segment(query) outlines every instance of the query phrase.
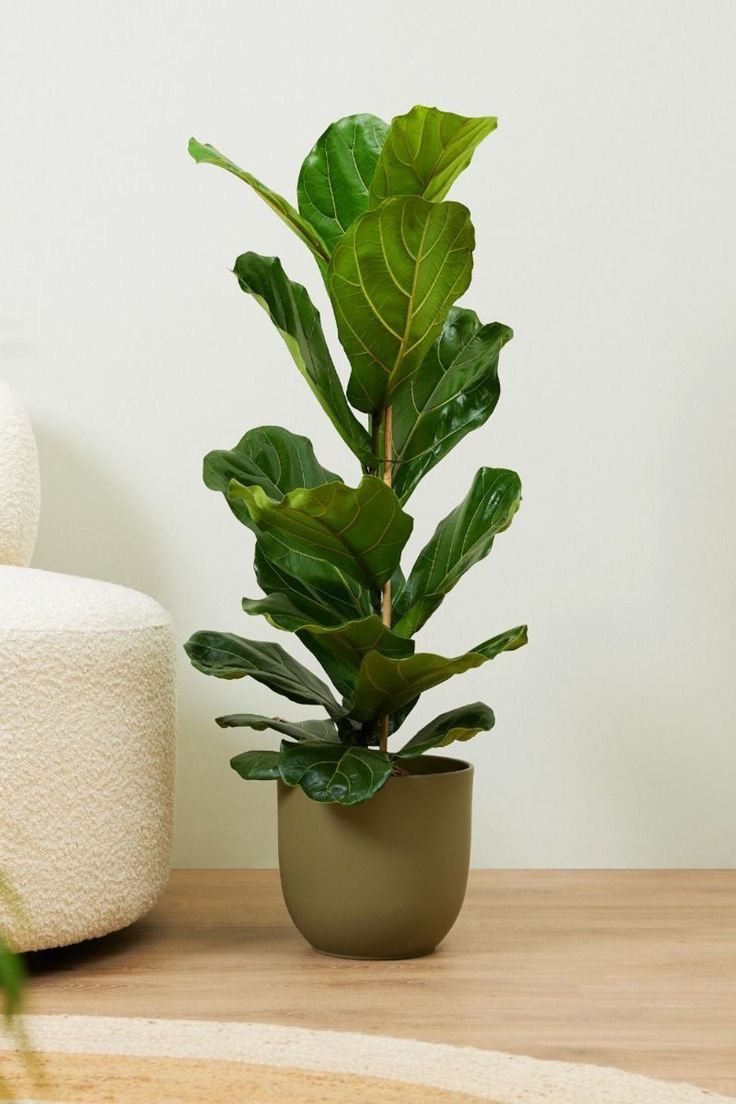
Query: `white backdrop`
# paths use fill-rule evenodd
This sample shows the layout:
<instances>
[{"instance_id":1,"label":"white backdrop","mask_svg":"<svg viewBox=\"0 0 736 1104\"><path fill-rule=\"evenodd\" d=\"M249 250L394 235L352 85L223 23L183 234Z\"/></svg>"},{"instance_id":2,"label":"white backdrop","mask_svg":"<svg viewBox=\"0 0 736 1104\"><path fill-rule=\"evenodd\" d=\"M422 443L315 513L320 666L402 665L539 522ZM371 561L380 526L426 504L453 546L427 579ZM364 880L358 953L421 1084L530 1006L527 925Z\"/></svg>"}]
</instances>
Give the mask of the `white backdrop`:
<instances>
[{"instance_id":1,"label":"white backdrop","mask_svg":"<svg viewBox=\"0 0 736 1104\"><path fill-rule=\"evenodd\" d=\"M330 120L361 110L389 118L420 101L468 114L497 114L500 122L452 193L472 210L478 237L474 281L465 303L514 327L517 335L502 355L502 398L494 417L427 478L410 504L419 516L408 558L463 495L480 464L518 468L526 486L523 508L486 561L468 574L424 630L422 645L451 654L525 619L530 623L531 645L427 694L412 721L481 697L495 707L498 727L466 749L477 766L474 862L494 866L732 866L736 857L736 722L735 330L736 162L734 147L736 5L730 0L599 2L310 3L4 0L0 6L1 198L0 369L26 403L38 430L45 500L36 566L117 580L152 593L172 609L180 639L205 626L290 642L239 611L240 596L254 593L250 538L200 480L200 457L212 447L230 447L247 428L273 422L310 435L324 464L355 480L358 473L264 315L227 271L244 249L273 254L325 304L319 278L307 252L243 184L186 156L188 135L212 142L280 191L293 196L300 159ZM228 757L252 744L252 737L217 731L212 717L233 710L283 711L284 703L253 682L220 683L193 672L181 656L177 863L184 866L272 865L275 860L274 795L270 784L242 783L228 767Z\"/></svg>"}]
</instances>

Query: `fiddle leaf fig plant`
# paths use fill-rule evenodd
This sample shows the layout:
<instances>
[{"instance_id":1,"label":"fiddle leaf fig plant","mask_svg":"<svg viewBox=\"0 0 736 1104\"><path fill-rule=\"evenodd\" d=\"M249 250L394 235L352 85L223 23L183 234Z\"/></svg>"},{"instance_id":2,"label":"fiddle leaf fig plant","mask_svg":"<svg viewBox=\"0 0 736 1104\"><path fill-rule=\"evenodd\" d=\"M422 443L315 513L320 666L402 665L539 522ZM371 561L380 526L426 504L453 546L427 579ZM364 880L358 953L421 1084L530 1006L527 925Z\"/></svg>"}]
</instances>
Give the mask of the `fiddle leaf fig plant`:
<instances>
[{"instance_id":1,"label":"fiddle leaf fig plant","mask_svg":"<svg viewBox=\"0 0 736 1104\"><path fill-rule=\"evenodd\" d=\"M349 482L321 465L308 438L274 425L249 430L233 448L210 452L204 462L204 483L224 496L235 517L254 535L255 575L263 596L243 599L243 611L297 636L322 667L329 684L275 643L209 630L194 633L185 647L194 667L224 680L250 677L297 704L318 707L323 717L301 721L241 712L218 718L219 725L280 733L280 750L246 750L230 761L234 770L245 779L279 779L317 801L353 805L369 799L411 759L493 728L494 713L479 701L441 714L394 750L391 741L424 692L527 642L525 625L505 631L452 658L416 650L415 636L467 570L490 553L495 537L509 527L521 501L520 479L512 470L484 467L477 472L464 499L442 520L406 575L400 561L414 524L405 506L420 481L467 433L487 422L499 398L498 356L513 332L500 322L483 324L474 311L456 304L471 282L475 236L468 208L445 197L483 139L497 127L495 117L468 118L420 105L388 124L371 114L352 115L330 125L304 160L297 181L297 208L214 148L191 139L188 149L195 161L217 165L249 185L296 234L312 253L327 291L350 374L345 390L324 335L319 312L304 287L288 278L279 259L246 252L237 258L233 271L241 289L264 309L328 418L358 462Z\"/></svg>"}]
</instances>

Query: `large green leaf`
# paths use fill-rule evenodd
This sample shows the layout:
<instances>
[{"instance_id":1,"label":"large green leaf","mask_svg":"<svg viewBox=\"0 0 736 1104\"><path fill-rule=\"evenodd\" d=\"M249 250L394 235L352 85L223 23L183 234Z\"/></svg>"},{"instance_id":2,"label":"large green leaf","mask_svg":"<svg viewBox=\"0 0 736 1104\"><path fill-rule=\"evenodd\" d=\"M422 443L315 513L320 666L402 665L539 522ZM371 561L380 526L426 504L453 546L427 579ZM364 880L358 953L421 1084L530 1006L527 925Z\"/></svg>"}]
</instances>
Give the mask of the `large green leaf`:
<instances>
[{"instance_id":1,"label":"large green leaf","mask_svg":"<svg viewBox=\"0 0 736 1104\"><path fill-rule=\"evenodd\" d=\"M285 594L275 594L262 599L243 599L243 609L250 614L262 614L275 626L298 634L299 638L320 662L339 691L347 695L352 693L363 656L372 649L398 658L413 654L414 642L388 629L376 614L334 626L326 626L315 623L303 614Z\"/></svg>"},{"instance_id":2,"label":"large green leaf","mask_svg":"<svg viewBox=\"0 0 736 1104\"><path fill-rule=\"evenodd\" d=\"M233 634L205 630L196 632L185 645L185 649L194 667L206 674L225 679L236 679L248 676L295 702L320 705L332 716L340 716L344 711L338 704L326 684L286 652L280 645L270 642L250 641Z\"/></svg>"},{"instance_id":3,"label":"large green leaf","mask_svg":"<svg viewBox=\"0 0 736 1104\"><path fill-rule=\"evenodd\" d=\"M420 553L405 586L394 595L395 630L402 635L411 636L421 627L467 570L489 553L496 535L509 526L521 502L521 483L517 473L504 469L482 468L477 472L466 499L439 523L431 539Z\"/></svg>"},{"instance_id":4,"label":"large green leaf","mask_svg":"<svg viewBox=\"0 0 736 1104\"><path fill-rule=\"evenodd\" d=\"M272 730L291 737L299 741L308 740L324 740L333 742L337 740L337 729L334 721L329 719L292 722L277 718L251 714L234 714L216 718L216 722L221 728L247 727L259 731Z\"/></svg>"},{"instance_id":5,"label":"large green leaf","mask_svg":"<svg viewBox=\"0 0 736 1104\"><path fill-rule=\"evenodd\" d=\"M328 286L335 311L339 337L353 368L347 394L353 406L372 413L392 401L395 392L414 375L441 329L450 307L467 288L471 278L474 232L467 208L455 203L432 203L413 195L386 200L377 210L365 213L350 226L332 254L328 276Z\"/></svg>"},{"instance_id":6,"label":"large green leaf","mask_svg":"<svg viewBox=\"0 0 736 1104\"><path fill-rule=\"evenodd\" d=\"M286 547L329 563L366 587L380 588L393 574L412 529L412 519L403 512L393 491L375 476L365 476L356 490L336 481L320 487L293 490L277 503L258 486L249 488L233 482L230 488L230 497L245 504L259 532L276 535Z\"/></svg>"},{"instance_id":7,"label":"large green leaf","mask_svg":"<svg viewBox=\"0 0 736 1104\"><path fill-rule=\"evenodd\" d=\"M297 487L322 485L340 478L319 464L308 439L277 427L262 427L248 432L234 449L211 452L204 460L204 479L207 486L224 494L231 508L242 523L252 529L257 529L245 504L228 495L231 480L262 487L269 496L278 499ZM258 533L255 563L257 579L266 593L290 595L307 618L322 624L335 624L365 616L370 610L370 596L358 583L347 578L332 565L288 549L273 535Z\"/></svg>"},{"instance_id":8,"label":"large green leaf","mask_svg":"<svg viewBox=\"0 0 736 1104\"><path fill-rule=\"evenodd\" d=\"M329 250L309 221L302 216L287 200L269 188L254 176L237 165L211 145L201 143L193 137L189 139L188 152L197 163L208 163L222 168L250 186L267 204L297 235L309 248L317 260L322 270L329 259Z\"/></svg>"},{"instance_id":9,"label":"large green leaf","mask_svg":"<svg viewBox=\"0 0 736 1104\"><path fill-rule=\"evenodd\" d=\"M413 642L397 634L385 626L375 613L363 619L350 622L331 628L307 624L303 625L301 632L318 637L325 647L357 669L365 655L370 651L377 651L384 655L400 658L410 655L414 652Z\"/></svg>"},{"instance_id":10,"label":"large green leaf","mask_svg":"<svg viewBox=\"0 0 736 1104\"><path fill-rule=\"evenodd\" d=\"M375 171L370 188L369 199L370 206L374 207L390 196L403 195L417 195L433 201L443 200L457 176L470 164L473 153L479 142L496 128L498 119L491 117L468 118L434 108L415 106L407 114L394 118Z\"/></svg>"},{"instance_id":11,"label":"large green leaf","mask_svg":"<svg viewBox=\"0 0 736 1104\"><path fill-rule=\"evenodd\" d=\"M254 568L259 586L270 597L283 596L311 621L323 625L336 625L366 616L371 612L371 599L369 590L334 566L312 556L293 552L272 534L261 534L257 541ZM247 611L274 615L273 623L282 628L291 628L275 619L275 614L286 609L280 601L272 608Z\"/></svg>"},{"instance_id":12,"label":"large green leaf","mask_svg":"<svg viewBox=\"0 0 736 1104\"><path fill-rule=\"evenodd\" d=\"M478 702L454 709L440 715L418 732L397 754L403 758L416 757L436 747L444 747L455 741L467 741L479 732L491 730L495 722L493 711L485 704Z\"/></svg>"},{"instance_id":13,"label":"large green leaf","mask_svg":"<svg viewBox=\"0 0 736 1104\"><path fill-rule=\"evenodd\" d=\"M512 650L526 643L526 626L521 626L494 637L461 656L449 658L429 653L418 653L406 659L391 659L374 652L367 653L361 665L354 697L349 714L357 720L366 722L400 709L425 691L445 681L454 675L479 666L503 651Z\"/></svg>"},{"instance_id":14,"label":"large green leaf","mask_svg":"<svg viewBox=\"0 0 736 1104\"><path fill-rule=\"evenodd\" d=\"M262 615L275 627L290 632L299 632L305 624L311 624L313 620L309 613L299 608L294 599L288 593L277 592L266 595L262 598L242 598L242 609L250 615ZM330 623L335 625L340 624L336 617ZM301 600L297 597L296 601Z\"/></svg>"},{"instance_id":15,"label":"large green leaf","mask_svg":"<svg viewBox=\"0 0 736 1104\"><path fill-rule=\"evenodd\" d=\"M317 461L310 440L280 427L268 426L249 430L232 450L214 450L204 457L203 478L207 487L224 494L235 514L244 524L251 526L250 515L241 502L230 502L228 493L230 482L234 479L246 486L259 485L271 498L278 499L296 487L310 487L341 480L339 476L322 467Z\"/></svg>"},{"instance_id":16,"label":"large green leaf","mask_svg":"<svg viewBox=\"0 0 736 1104\"><path fill-rule=\"evenodd\" d=\"M343 695L351 697L355 687L361 662L368 651L374 650L399 659L414 652L413 640L410 649L406 648L407 638L400 636L385 626L375 613L366 618L330 628L314 625L304 625L298 634L304 644L320 662L334 684Z\"/></svg>"},{"instance_id":17,"label":"large green leaf","mask_svg":"<svg viewBox=\"0 0 736 1104\"><path fill-rule=\"evenodd\" d=\"M362 618L331 626L315 623L299 611L287 595L275 594L263 599L242 599L242 606L246 613L264 615L271 624L287 631L305 633L320 637L328 648L358 666L364 654L373 649L398 658L411 654L414 649L413 642L389 629L375 613Z\"/></svg>"},{"instance_id":18,"label":"large green leaf","mask_svg":"<svg viewBox=\"0 0 736 1104\"><path fill-rule=\"evenodd\" d=\"M289 786L300 786L306 795L315 801L348 805L358 804L373 796L388 780L392 772L392 761L388 755L379 751L358 747L346 747L316 743L306 743L294 744L282 743L280 762L281 779Z\"/></svg>"},{"instance_id":19,"label":"large green leaf","mask_svg":"<svg viewBox=\"0 0 736 1104\"><path fill-rule=\"evenodd\" d=\"M204 480L209 487L224 494L232 510L243 524L258 531L245 504L229 495L229 483L234 479L243 483L262 487L269 496L278 500L294 488L317 486L340 478L319 464L308 439L276 427L261 427L245 435L235 449L211 452L204 460ZM365 616L370 610L370 597L358 583L348 579L332 565L289 549L273 535L258 532L255 564L258 581L268 595L274 594L276 608L289 599L275 595L288 595L299 604L300 617L326 624L335 624Z\"/></svg>"},{"instance_id":20,"label":"large green leaf","mask_svg":"<svg viewBox=\"0 0 736 1104\"><path fill-rule=\"evenodd\" d=\"M469 432L483 424L494 410L499 397L498 362L500 350L512 336L511 329L499 323L482 325L474 311L452 306L440 335L435 341L409 384L396 395L393 404L394 490L402 503L406 502L421 478Z\"/></svg>"},{"instance_id":21,"label":"large green leaf","mask_svg":"<svg viewBox=\"0 0 736 1104\"><path fill-rule=\"evenodd\" d=\"M368 208L368 192L378 158L390 127L382 120L371 114L358 114L343 118L329 126L319 139L303 163L298 180L297 193L300 212L315 228L327 246L331 251L351 223Z\"/></svg>"},{"instance_id":22,"label":"large green leaf","mask_svg":"<svg viewBox=\"0 0 736 1104\"><path fill-rule=\"evenodd\" d=\"M268 314L285 343L294 361L322 407L345 442L365 467L371 460L371 444L369 434L348 405L343 388L332 360L323 332L319 313L303 286L288 279L279 259L248 252L236 258L234 271L242 290L251 295Z\"/></svg>"},{"instance_id":23,"label":"large green leaf","mask_svg":"<svg viewBox=\"0 0 736 1104\"><path fill-rule=\"evenodd\" d=\"M237 755L230 760L230 766L243 778L247 780L272 780L280 778L280 752L265 750L252 750Z\"/></svg>"}]
</instances>

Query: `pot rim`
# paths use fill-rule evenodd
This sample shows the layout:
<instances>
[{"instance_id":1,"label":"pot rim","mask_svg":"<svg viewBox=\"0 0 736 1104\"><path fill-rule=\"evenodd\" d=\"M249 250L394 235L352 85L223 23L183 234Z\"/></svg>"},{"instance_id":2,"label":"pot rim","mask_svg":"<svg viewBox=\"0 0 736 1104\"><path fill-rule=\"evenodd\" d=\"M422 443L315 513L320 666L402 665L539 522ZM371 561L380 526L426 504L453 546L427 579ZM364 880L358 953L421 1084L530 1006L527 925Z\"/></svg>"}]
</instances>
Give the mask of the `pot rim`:
<instances>
[{"instance_id":1,"label":"pot rim","mask_svg":"<svg viewBox=\"0 0 736 1104\"><path fill-rule=\"evenodd\" d=\"M425 772L409 773L400 775L392 775L388 781L401 781L434 777L439 777L443 775L453 775L467 771L474 772L473 763L451 756L425 754L408 761L416 761L421 760L435 763L452 764L451 768L437 771L431 770Z\"/></svg>"}]
</instances>

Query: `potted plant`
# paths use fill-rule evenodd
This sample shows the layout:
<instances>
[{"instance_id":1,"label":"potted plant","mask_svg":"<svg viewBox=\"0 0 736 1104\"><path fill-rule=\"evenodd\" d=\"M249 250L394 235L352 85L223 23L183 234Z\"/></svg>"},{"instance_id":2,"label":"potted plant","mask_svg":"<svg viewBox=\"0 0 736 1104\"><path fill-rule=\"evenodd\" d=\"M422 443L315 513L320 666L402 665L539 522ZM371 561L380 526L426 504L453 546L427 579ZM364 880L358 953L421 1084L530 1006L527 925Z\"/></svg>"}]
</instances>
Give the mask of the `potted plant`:
<instances>
[{"instance_id":1,"label":"potted plant","mask_svg":"<svg viewBox=\"0 0 736 1104\"><path fill-rule=\"evenodd\" d=\"M212 147L191 139L188 149L195 161L217 165L243 180L286 222L312 253L327 290L351 373L345 393L307 289L288 278L279 259L245 252L233 266L240 287L266 311L318 401L362 469L348 482L321 465L308 438L273 425L249 430L233 449L211 452L204 460L205 485L223 494L237 519L255 535L255 574L264 597L243 599L243 610L297 636L323 667L334 689L277 644L214 631L196 631L185 647L196 669L222 679L252 677L288 699L322 709L319 719L293 720L244 713L217 718L219 726L274 730L282 736L280 750L247 750L230 763L244 779L276 779L278 787L280 869L286 904L298 929L313 946L326 953L365 958L406 957L431 952L450 929L463 902L469 862L472 767L461 760L426 754L492 728L495 715L479 702L453 708L403 739L398 734L423 692L526 642L526 626L515 627L450 658L416 650L414 637L466 571L489 553L496 535L508 527L521 501L519 476L507 469L481 468L464 498L441 522L407 575L399 563L414 522L405 507L418 482L470 431L486 422L499 398L498 359L513 331L501 323L483 324L472 310L454 305L470 282L475 234L467 207L444 198L482 139L496 128L496 118L470 118L419 106L387 124L373 115L352 115L329 126L306 157L297 180L298 209Z\"/></svg>"}]
</instances>

